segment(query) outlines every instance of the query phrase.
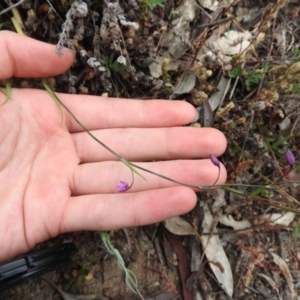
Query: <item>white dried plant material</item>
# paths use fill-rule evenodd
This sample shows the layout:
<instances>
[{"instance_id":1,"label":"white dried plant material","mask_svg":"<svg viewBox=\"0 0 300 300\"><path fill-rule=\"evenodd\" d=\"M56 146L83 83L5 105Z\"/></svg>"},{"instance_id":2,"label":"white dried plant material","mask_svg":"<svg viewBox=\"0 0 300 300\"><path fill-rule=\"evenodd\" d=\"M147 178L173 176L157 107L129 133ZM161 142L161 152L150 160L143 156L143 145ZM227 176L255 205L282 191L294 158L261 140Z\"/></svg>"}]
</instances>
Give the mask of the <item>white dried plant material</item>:
<instances>
[{"instance_id":1,"label":"white dried plant material","mask_svg":"<svg viewBox=\"0 0 300 300\"><path fill-rule=\"evenodd\" d=\"M230 6L234 1L235 0L203 0L199 0L199 2L201 5L203 7L212 11L216 11L220 5L221 3L222 7L222 8Z\"/></svg>"},{"instance_id":2,"label":"white dried plant material","mask_svg":"<svg viewBox=\"0 0 300 300\"><path fill-rule=\"evenodd\" d=\"M217 9L219 5L219 1L215 0L201 0L200 2L203 7L212 11L218 10Z\"/></svg>"},{"instance_id":3,"label":"white dried plant material","mask_svg":"<svg viewBox=\"0 0 300 300\"><path fill-rule=\"evenodd\" d=\"M101 63L98 61L97 60L95 57L91 57L87 60L87 64L92 68L96 68L95 69L99 67L100 65L101 67Z\"/></svg>"},{"instance_id":4,"label":"white dried plant material","mask_svg":"<svg viewBox=\"0 0 300 300\"><path fill-rule=\"evenodd\" d=\"M217 189L211 192L211 197L213 198L214 202L212 207L212 211L215 212L219 211L220 208L226 205L225 194L225 190L221 189Z\"/></svg>"},{"instance_id":5,"label":"white dried plant material","mask_svg":"<svg viewBox=\"0 0 300 300\"><path fill-rule=\"evenodd\" d=\"M162 37L159 43L159 47L160 46L168 48L168 52L175 58L179 58L191 47L190 34L191 30L190 29L190 23L194 20L197 10L197 4L195 0L183 0L179 6L174 10L172 15L177 17L171 21L171 25L169 29L163 33Z\"/></svg>"},{"instance_id":6,"label":"white dried plant material","mask_svg":"<svg viewBox=\"0 0 300 300\"><path fill-rule=\"evenodd\" d=\"M212 44L213 49L219 50L220 56L220 58L224 58L226 62L227 61L230 60L230 56L239 54L246 50L249 46L251 42L252 36L252 34L248 31L243 32L239 32L234 30L229 30L222 36Z\"/></svg>"},{"instance_id":7,"label":"white dried plant material","mask_svg":"<svg viewBox=\"0 0 300 300\"><path fill-rule=\"evenodd\" d=\"M83 18L87 16L88 12L88 8L86 3L81 0L76 0L72 3L71 10L71 16L77 18Z\"/></svg>"},{"instance_id":8,"label":"white dried plant material","mask_svg":"<svg viewBox=\"0 0 300 300\"><path fill-rule=\"evenodd\" d=\"M225 33L228 29L226 26L226 24L220 24L218 27L213 30L211 34L206 40L200 50L197 56L197 59L202 62L208 57L206 53L210 50L209 47L212 43L219 39L221 35Z\"/></svg>"},{"instance_id":9,"label":"white dried plant material","mask_svg":"<svg viewBox=\"0 0 300 300\"><path fill-rule=\"evenodd\" d=\"M136 0L128 0L128 4L135 10L139 10L140 8L139 2Z\"/></svg>"},{"instance_id":10,"label":"white dried plant material","mask_svg":"<svg viewBox=\"0 0 300 300\"><path fill-rule=\"evenodd\" d=\"M121 25L128 27L132 27L136 32L139 28L139 24L136 22L127 21L124 19L125 20L120 20Z\"/></svg>"},{"instance_id":11,"label":"white dried plant material","mask_svg":"<svg viewBox=\"0 0 300 300\"><path fill-rule=\"evenodd\" d=\"M281 131L282 130L287 130L291 125L291 119L288 117L287 117L279 124L278 125Z\"/></svg>"},{"instance_id":12,"label":"white dried plant material","mask_svg":"<svg viewBox=\"0 0 300 300\"><path fill-rule=\"evenodd\" d=\"M169 58L169 55L166 54L165 56L157 56L154 62L152 62L149 66L150 73L153 78L158 78L162 76L162 67L163 61L167 58ZM173 59L170 58L169 62L166 67L167 72L168 71L173 70L177 70L178 68L178 62Z\"/></svg>"},{"instance_id":13,"label":"white dried plant material","mask_svg":"<svg viewBox=\"0 0 300 300\"><path fill-rule=\"evenodd\" d=\"M104 72L106 71L106 69L101 63L101 62L94 57L90 57L87 53L86 50L80 50L80 55L83 59L87 59L86 60L87 65L95 70L95 71Z\"/></svg>"},{"instance_id":14,"label":"white dried plant material","mask_svg":"<svg viewBox=\"0 0 300 300\"><path fill-rule=\"evenodd\" d=\"M216 228L212 229L214 226L214 220L206 203L203 207L204 212L204 216L202 224L203 235L200 236L201 243L208 261L210 261L209 264L215 276L218 281L221 288L225 291L228 296L232 297L233 291L233 279L231 267L225 252L222 246L221 241L218 235L218 232Z\"/></svg>"},{"instance_id":15,"label":"white dried plant material","mask_svg":"<svg viewBox=\"0 0 300 300\"><path fill-rule=\"evenodd\" d=\"M229 30L220 36L220 35L224 29L225 31L227 27L221 26L215 30L210 38L206 42L204 47L202 48L197 57L201 61L203 61L205 57L208 57L219 64L223 66L230 65L230 61L233 55L237 55L242 53L250 48L251 42L254 36L248 31L241 32L233 30Z\"/></svg>"},{"instance_id":16,"label":"white dried plant material","mask_svg":"<svg viewBox=\"0 0 300 300\"><path fill-rule=\"evenodd\" d=\"M62 54L62 50L63 46L66 46L73 50L74 50L74 48L72 44L70 35L70 31L74 29L74 27L73 20L77 18L78 19L86 17L88 13L88 8L86 3L81 0L74 0L69 10L66 15L66 19L62 26L62 32L60 36L59 40L56 46L56 52L60 57L64 54ZM81 28L78 33L82 32L82 28Z\"/></svg>"},{"instance_id":17,"label":"white dried plant material","mask_svg":"<svg viewBox=\"0 0 300 300\"><path fill-rule=\"evenodd\" d=\"M296 214L292 212L287 212L283 214L275 213L262 215L258 217L258 223L265 223L273 225L280 225L289 226L296 216Z\"/></svg>"},{"instance_id":18,"label":"white dried plant material","mask_svg":"<svg viewBox=\"0 0 300 300\"><path fill-rule=\"evenodd\" d=\"M225 97L226 96L230 86L231 79L224 76L222 76L217 86L218 92L215 93L209 98L208 103L210 104L212 111L214 111L219 107L221 106Z\"/></svg>"},{"instance_id":19,"label":"white dried plant material","mask_svg":"<svg viewBox=\"0 0 300 300\"><path fill-rule=\"evenodd\" d=\"M117 58L117 62L120 64L124 64L122 65L126 66L126 58L122 55L121 55Z\"/></svg>"},{"instance_id":20,"label":"white dried plant material","mask_svg":"<svg viewBox=\"0 0 300 300\"><path fill-rule=\"evenodd\" d=\"M83 57L83 58L87 56L88 56L87 51L83 49L81 51L80 49L80 53L79 51L81 57Z\"/></svg>"},{"instance_id":21,"label":"white dried plant material","mask_svg":"<svg viewBox=\"0 0 300 300\"><path fill-rule=\"evenodd\" d=\"M103 41L107 43L108 42L115 41L121 38L121 30L118 22L123 26L131 27L134 31L139 29L139 24L136 22L128 21L125 17L123 8L120 6L119 2L110 2L106 0L105 2L104 0L105 6L103 10L103 15L100 30L100 35Z\"/></svg>"},{"instance_id":22,"label":"white dried plant material","mask_svg":"<svg viewBox=\"0 0 300 300\"><path fill-rule=\"evenodd\" d=\"M287 43L286 39L287 31L285 27L285 24L282 22L276 27L273 33L273 36L277 42L277 44L278 50L281 55L284 55L287 47Z\"/></svg>"},{"instance_id":23,"label":"white dried plant material","mask_svg":"<svg viewBox=\"0 0 300 300\"><path fill-rule=\"evenodd\" d=\"M119 10L119 6L117 3L116 6L110 5L108 4L111 4L106 2L108 1L103 1L106 5L103 10L103 15L100 28L100 34L102 41L102 42L107 43L120 38L120 32L118 24L118 18L115 12ZM123 11L120 12L123 13Z\"/></svg>"},{"instance_id":24,"label":"white dried plant material","mask_svg":"<svg viewBox=\"0 0 300 300\"><path fill-rule=\"evenodd\" d=\"M81 41L83 39L85 31L85 28L83 19L79 19L78 22L77 26L76 27L76 32L73 38L79 41Z\"/></svg>"},{"instance_id":25,"label":"white dried plant material","mask_svg":"<svg viewBox=\"0 0 300 300\"><path fill-rule=\"evenodd\" d=\"M282 274L285 278L289 288L292 295L291 299L292 298L293 300L297 294L296 294L295 290L292 276L288 266L284 260L281 257L274 253L271 253L272 256L275 264L279 267L282 273Z\"/></svg>"},{"instance_id":26,"label":"white dried plant material","mask_svg":"<svg viewBox=\"0 0 300 300\"><path fill-rule=\"evenodd\" d=\"M232 215L221 215L219 221L222 224L226 226L231 227L235 230L243 230L251 227L251 223L247 220L236 221L233 217Z\"/></svg>"}]
</instances>

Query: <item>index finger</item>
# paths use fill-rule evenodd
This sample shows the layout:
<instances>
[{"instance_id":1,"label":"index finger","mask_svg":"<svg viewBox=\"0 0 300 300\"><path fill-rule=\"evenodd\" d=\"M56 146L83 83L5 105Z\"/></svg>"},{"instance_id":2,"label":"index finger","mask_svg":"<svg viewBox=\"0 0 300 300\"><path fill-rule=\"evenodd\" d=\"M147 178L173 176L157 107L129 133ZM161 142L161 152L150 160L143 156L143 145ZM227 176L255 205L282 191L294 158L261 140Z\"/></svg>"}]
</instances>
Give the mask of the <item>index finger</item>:
<instances>
[{"instance_id":1,"label":"index finger","mask_svg":"<svg viewBox=\"0 0 300 300\"><path fill-rule=\"evenodd\" d=\"M27 78L52 76L60 74L67 70L71 65L74 59L74 56L71 50L64 48L63 51L63 57L59 58L55 51L55 46L53 45L38 41L25 36L19 35L13 32L7 31L0 31L0 79L8 79L12 77L27 77Z\"/></svg>"},{"instance_id":2,"label":"index finger","mask_svg":"<svg viewBox=\"0 0 300 300\"><path fill-rule=\"evenodd\" d=\"M194 122L197 118L198 114L194 107L190 104L182 101L160 100L139 100L115 98L109 98L93 96L60 94L56 93L59 98L74 114L85 127L89 130L116 128L126 128L130 127L147 128L163 127L180 126ZM67 125L70 132L79 132L83 130L70 115L66 114Z\"/></svg>"}]
</instances>

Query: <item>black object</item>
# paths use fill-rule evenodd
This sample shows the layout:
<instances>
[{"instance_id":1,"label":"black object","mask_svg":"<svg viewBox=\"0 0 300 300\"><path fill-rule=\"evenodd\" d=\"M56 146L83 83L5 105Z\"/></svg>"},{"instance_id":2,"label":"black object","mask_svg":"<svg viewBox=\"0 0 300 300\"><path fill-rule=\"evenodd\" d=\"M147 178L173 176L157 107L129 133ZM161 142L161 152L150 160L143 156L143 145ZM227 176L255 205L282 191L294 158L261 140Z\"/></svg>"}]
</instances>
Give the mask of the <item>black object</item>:
<instances>
[{"instance_id":1,"label":"black object","mask_svg":"<svg viewBox=\"0 0 300 300\"><path fill-rule=\"evenodd\" d=\"M19 258L6 263L0 266L0 292L6 290L15 286L23 283L28 280L42 275L49 272L66 263L71 262L71 256L77 252L76 246L72 243L67 243L23 256Z\"/></svg>"}]
</instances>

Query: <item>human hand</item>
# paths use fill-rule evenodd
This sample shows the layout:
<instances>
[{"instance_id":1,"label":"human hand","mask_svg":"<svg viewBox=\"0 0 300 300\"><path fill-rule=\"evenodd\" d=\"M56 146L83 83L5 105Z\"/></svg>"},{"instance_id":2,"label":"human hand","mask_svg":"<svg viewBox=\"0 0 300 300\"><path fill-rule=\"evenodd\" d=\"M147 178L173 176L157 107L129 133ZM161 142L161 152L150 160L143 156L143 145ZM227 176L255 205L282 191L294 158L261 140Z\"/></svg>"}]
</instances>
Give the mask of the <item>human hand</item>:
<instances>
[{"instance_id":1,"label":"human hand","mask_svg":"<svg viewBox=\"0 0 300 300\"><path fill-rule=\"evenodd\" d=\"M65 232L84 230L109 230L152 223L190 211L196 203L196 196L193 190L143 172L147 182L135 174L134 185L125 193L118 193L116 186L120 180L131 182L131 171L123 164L93 140L65 113L63 123L57 106L46 91L32 89L12 89L11 99L0 109L0 263L31 249L38 243ZM123 157L151 170L187 183L202 185L212 184L217 177L218 171L208 158L209 154L220 156L226 148L226 140L222 133L214 129L204 128L177 127L194 121L197 112L190 104L178 101L113 99L93 96L58 94L59 98L64 102L75 115L93 134ZM64 55L61 59L56 55L54 46L9 32L0 31L0 79L15 77L41 77L57 75L68 69L73 61L73 55L70 50L64 48ZM221 165L220 185L226 178L226 169ZM0 104L5 100L5 96L0 92Z\"/></svg>"}]
</instances>

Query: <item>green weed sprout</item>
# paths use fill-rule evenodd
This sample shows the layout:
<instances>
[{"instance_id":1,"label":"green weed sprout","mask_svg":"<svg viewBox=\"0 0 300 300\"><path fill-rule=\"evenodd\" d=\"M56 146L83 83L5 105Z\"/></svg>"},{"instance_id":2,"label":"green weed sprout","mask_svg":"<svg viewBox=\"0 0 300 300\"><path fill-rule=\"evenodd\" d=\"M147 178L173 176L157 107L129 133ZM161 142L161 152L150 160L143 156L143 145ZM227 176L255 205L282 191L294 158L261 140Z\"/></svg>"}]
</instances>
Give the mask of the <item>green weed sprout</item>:
<instances>
[{"instance_id":1,"label":"green weed sprout","mask_svg":"<svg viewBox=\"0 0 300 300\"><path fill-rule=\"evenodd\" d=\"M129 74L126 69L126 65L123 64L118 62L118 60L114 60L114 54L111 54L110 57L104 56L102 56L103 62L104 60L104 64L106 71L107 77L111 77L113 72L120 74L122 77L126 78L130 75Z\"/></svg>"}]
</instances>

